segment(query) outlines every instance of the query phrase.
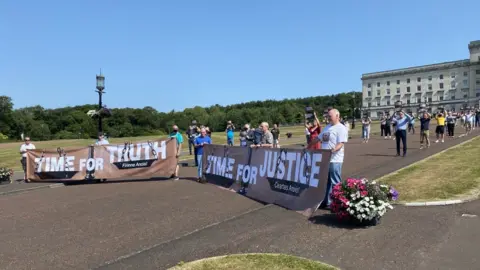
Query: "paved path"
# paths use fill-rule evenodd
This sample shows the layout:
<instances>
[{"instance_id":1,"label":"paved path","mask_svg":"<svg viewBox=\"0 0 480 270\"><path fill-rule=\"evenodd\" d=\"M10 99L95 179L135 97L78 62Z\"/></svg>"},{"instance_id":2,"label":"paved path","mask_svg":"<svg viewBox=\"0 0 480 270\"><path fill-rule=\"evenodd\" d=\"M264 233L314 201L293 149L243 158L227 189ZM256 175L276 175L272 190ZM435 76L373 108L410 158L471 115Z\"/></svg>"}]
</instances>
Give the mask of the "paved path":
<instances>
[{"instance_id":1,"label":"paved path","mask_svg":"<svg viewBox=\"0 0 480 270\"><path fill-rule=\"evenodd\" d=\"M381 225L374 228L362 229L343 227L327 214L321 211L310 221L298 214L276 206L266 206L212 185L204 185L185 180L175 181L165 181L123 182L72 186L56 189L46 189L9 196L0 196L0 238L0 269L7 269L130 269L164 269L181 261L187 261L203 257L240 252L284 252L322 260L345 269L453 269L477 269L473 252L478 249L479 236L475 229L480 225L478 219L461 217L462 213L479 214L479 202L455 206L423 208L408 208L400 206L386 216ZM410 136L409 156L402 158L394 157L394 141L373 140L368 144L361 144L358 139L351 140L347 147L347 156L343 171L345 175L359 174L369 177L376 177L378 169L384 173L413 162L464 139L460 139L440 145L433 145L431 149L425 151L412 148L419 138ZM182 168L182 177L191 177L195 175L195 168Z\"/></svg>"}]
</instances>

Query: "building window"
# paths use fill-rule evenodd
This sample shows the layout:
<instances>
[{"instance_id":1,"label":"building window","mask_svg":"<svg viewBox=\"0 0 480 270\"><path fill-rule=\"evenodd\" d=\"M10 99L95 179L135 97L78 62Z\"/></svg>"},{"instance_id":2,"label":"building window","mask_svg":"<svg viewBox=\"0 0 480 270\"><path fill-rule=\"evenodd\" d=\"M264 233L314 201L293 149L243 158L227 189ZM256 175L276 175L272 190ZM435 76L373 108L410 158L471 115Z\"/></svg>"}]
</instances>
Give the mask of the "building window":
<instances>
[{"instance_id":1,"label":"building window","mask_svg":"<svg viewBox=\"0 0 480 270\"><path fill-rule=\"evenodd\" d=\"M443 79L443 74L440 74L439 77L441 79Z\"/></svg>"},{"instance_id":2,"label":"building window","mask_svg":"<svg viewBox=\"0 0 480 270\"><path fill-rule=\"evenodd\" d=\"M432 80L432 76L428 76L428 80L431 81Z\"/></svg>"},{"instance_id":3,"label":"building window","mask_svg":"<svg viewBox=\"0 0 480 270\"><path fill-rule=\"evenodd\" d=\"M400 84L400 80L397 80L397 85Z\"/></svg>"},{"instance_id":4,"label":"building window","mask_svg":"<svg viewBox=\"0 0 480 270\"><path fill-rule=\"evenodd\" d=\"M377 90L377 96L380 96L380 90Z\"/></svg>"},{"instance_id":5,"label":"building window","mask_svg":"<svg viewBox=\"0 0 480 270\"><path fill-rule=\"evenodd\" d=\"M368 105L368 107L371 107L371 102L369 102Z\"/></svg>"},{"instance_id":6,"label":"building window","mask_svg":"<svg viewBox=\"0 0 480 270\"><path fill-rule=\"evenodd\" d=\"M377 83L377 87L380 87L380 83L378 81Z\"/></svg>"},{"instance_id":7,"label":"building window","mask_svg":"<svg viewBox=\"0 0 480 270\"><path fill-rule=\"evenodd\" d=\"M451 88L456 88L456 84L453 80L451 83Z\"/></svg>"},{"instance_id":8,"label":"building window","mask_svg":"<svg viewBox=\"0 0 480 270\"><path fill-rule=\"evenodd\" d=\"M421 103L421 98L417 98L417 103Z\"/></svg>"},{"instance_id":9,"label":"building window","mask_svg":"<svg viewBox=\"0 0 480 270\"><path fill-rule=\"evenodd\" d=\"M407 100L407 105L410 104L410 99Z\"/></svg>"},{"instance_id":10,"label":"building window","mask_svg":"<svg viewBox=\"0 0 480 270\"><path fill-rule=\"evenodd\" d=\"M468 87L468 80L463 80L463 85L464 87ZM480 83L480 80L477 80L477 83Z\"/></svg>"},{"instance_id":11,"label":"building window","mask_svg":"<svg viewBox=\"0 0 480 270\"><path fill-rule=\"evenodd\" d=\"M417 80L417 82L421 82L421 77L418 77Z\"/></svg>"},{"instance_id":12,"label":"building window","mask_svg":"<svg viewBox=\"0 0 480 270\"><path fill-rule=\"evenodd\" d=\"M367 87L370 88L371 88L371 84L369 83Z\"/></svg>"},{"instance_id":13,"label":"building window","mask_svg":"<svg viewBox=\"0 0 480 270\"><path fill-rule=\"evenodd\" d=\"M408 77L407 82L408 83L410 83L410 79Z\"/></svg>"},{"instance_id":14,"label":"building window","mask_svg":"<svg viewBox=\"0 0 480 270\"><path fill-rule=\"evenodd\" d=\"M479 85L480 85L480 80L476 80L476 84Z\"/></svg>"},{"instance_id":15,"label":"building window","mask_svg":"<svg viewBox=\"0 0 480 270\"><path fill-rule=\"evenodd\" d=\"M451 95L451 100L455 100L455 95Z\"/></svg>"},{"instance_id":16,"label":"building window","mask_svg":"<svg viewBox=\"0 0 480 270\"><path fill-rule=\"evenodd\" d=\"M380 101L377 101L377 106L380 106Z\"/></svg>"},{"instance_id":17,"label":"building window","mask_svg":"<svg viewBox=\"0 0 480 270\"><path fill-rule=\"evenodd\" d=\"M466 70L464 73L463 71L463 76L467 77L468 76L468 72Z\"/></svg>"},{"instance_id":18,"label":"building window","mask_svg":"<svg viewBox=\"0 0 480 270\"><path fill-rule=\"evenodd\" d=\"M390 105L390 100L387 100L386 103L386 105ZM478 92L477 94L479 94Z\"/></svg>"},{"instance_id":19,"label":"building window","mask_svg":"<svg viewBox=\"0 0 480 270\"><path fill-rule=\"evenodd\" d=\"M368 93L368 97L371 97L372 95L371 91L366 92Z\"/></svg>"},{"instance_id":20,"label":"building window","mask_svg":"<svg viewBox=\"0 0 480 270\"><path fill-rule=\"evenodd\" d=\"M444 88L444 84L442 83L440 83L439 86L440 89L443 89Z\"/></svg>"},{"instance_id":21,"label":"building window","mask_svg":"<svg viewBox=\"0 0 480 270\"><path fill-rule=\"evenodd\" d=\"M389 95L390 95L390 89L386 89L386 94Z\"/></svg>"},{"instance_id":22,"label":"building window","mask_svg":"<svg viewBox=\"0 0 480 270\"><path fill-rule=\"evenodd\" d=\"M439 100L441 101L445 100L444 99L443 95L439 97Z\"/></svg>"},{"instance_id":23,"label":"building window","mask_svg":"<svg viewBox=\"0 0 480 270\"><path fill-rule=\"evenodd\" d=\"M451 72L451 78L455 78L456 76L457 75L453 72L452 74Z\"/></svg>"},{"instance_id":24,"label":"building window","mask_svg":"<svg viewBox=\"0 0 480 270\"><path fill-rule=\"evenodd\" d=\"M387 86L391 85L390 84L390 81L387 81Z\"/></svg>"},{"instance_id":25,"label":"building window","mask_svg":"<svg viewBox=\"0 0 480 270\"><path fill-rule=\"evenodd\" d=\"M480 69L478 69L477 71L476 69L476 74L479 75L480 75Z\"/></svg>"},{"instance_id":26,"label":"building window","mask_svg":"<svg viewBox=\"0 0 480 270\"><path fill-rule=\"evenodd\" d=\"M432 97L428 97L428 102L431 103L432 101Z\"/></svg>"},{"instance_id":27,"label":"building window","mask_svg":"<svg viewBox=\"0 0 480 270\"><path fill-rule=\"evenodd\" d=\"M468 98L468 95L466 94L464 94L463 98Z\"/></svg>"},{"instance_id":28,"label":"building window","mask_svg":"<svg viewBox=\"0 0 480 270\"><path fill-rule=\"evenodd\" d=\"M397 88L396 91L397 94L400 94L400 88Z\"/></svg>"},{"instance_id":29,"label":"building window","mask_svg":"<svg viewBox=\"0 0 480 270\"><path fill-rule=\"evenodd\" d=\"M421 91L421 86L419 84L417 87L417 91Z\"/></svg>"},{"instance_id":30,"label":"building window","mask_svg":"<svg viewBox=\"0 0 480 270\"><path fill-rule=\"evenodd\" d=\"M432 84L428 84L428 90L432 90Z\"/></svg>"},{"instance_id":31,"label":"building window","mask_svg":"<svg viewBox=\"0 0 480 270\"><path fill-rule=\"evenodd\" d=\"M476 94L476 97L480 97L480 93L478 91Z\"/></svg>"},{"instance_id":32,"label":"building window","mask_svg":"<svg viewBox=\"0 0 480 270\"><path fill-rule=\"evenodd\" d=\"M407 87L407 93L410 93L410 87Z\"/></svg>"}]
</instances>

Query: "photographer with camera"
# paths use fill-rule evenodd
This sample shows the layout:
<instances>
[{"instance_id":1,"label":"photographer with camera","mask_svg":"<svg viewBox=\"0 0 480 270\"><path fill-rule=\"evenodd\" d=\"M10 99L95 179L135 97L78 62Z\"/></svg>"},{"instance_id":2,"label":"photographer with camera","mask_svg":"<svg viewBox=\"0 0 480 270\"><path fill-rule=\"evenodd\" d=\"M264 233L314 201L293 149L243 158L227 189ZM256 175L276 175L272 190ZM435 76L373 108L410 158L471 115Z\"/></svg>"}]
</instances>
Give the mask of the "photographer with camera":
<instances>
[{"instance_id":1,"label":"photographer with camera","mask_svg":"<svg viewBox=\"0 0 480 270\"><path fill-rule=\"evenodd\" d=\"M412 117L404 112L405 111L402 110L395 112L392 118L393 122L395 126L395 136L396 144L397 156L400 156L400 139L403 145L403 155L405 158L407 151L407 132L408 124L411 120Z\"/></svg>"},{"instance_id":2,"label":"photographer with camera","mask_svg":"<svg viewBox=\"0 0 480 270\"><path fill-rule=\"evenodd\" d=\"M227 139L227 145L229 146L233 146L234 144L234 134L235 126L231 123L233 122L229 120L227 123L226 131Z\"/></svg>"},{"instance_id":3,"label":"photographer with camera","mask_svg":"<svg viewBox=\"0 0 480 270\"><path fill-rule=\"evenodd\" d=\"M254 138L254 133L253 135L254 130L250 129L250 125L249 124L245 124L243 129L240 131L239 136L239 142L241 147L250 147L251 144L253 144Z\"/></svg>"},{"instance_id":4,"label":"photographer with camera","mask_svg":"<svg viewBox=\"0 0 480 270\"><path fill-rule=\"evenodd\" d=\"M430 146L429 133L429 125L431 120L431 116L426 110L422 110L421 112L420 110L421 117L418 117L420 122L420 149L424 149L424 141L427 148L431 147Z\"/></svg>"}]
</instances>

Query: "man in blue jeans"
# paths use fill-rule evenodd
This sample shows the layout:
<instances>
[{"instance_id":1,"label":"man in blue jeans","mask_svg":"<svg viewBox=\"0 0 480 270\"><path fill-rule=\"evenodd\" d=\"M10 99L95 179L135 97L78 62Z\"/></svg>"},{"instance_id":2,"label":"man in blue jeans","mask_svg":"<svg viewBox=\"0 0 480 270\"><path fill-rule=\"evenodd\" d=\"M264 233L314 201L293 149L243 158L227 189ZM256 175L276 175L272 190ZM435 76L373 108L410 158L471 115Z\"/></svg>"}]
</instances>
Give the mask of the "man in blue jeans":
<instances>
[{"instance_id":1,"label":"man in blue jeans","mask_svg":"<svg viewBox=\"0 0 480 270\"><path fill-rule=\"evenodd\" d=\"M197 181L199 182L203 182L202 179L203 164L202 160L203 154L203 149L204 145L212 143L211 138L207 135L206 130L205 128L201 128L200 132L200 136L198 136L195 140L195 147L197 151L198 174L198 178Z\"/></svg>"},{"instance_id":2,"label":"man in blue jeans","mask_svg":"<svg viewBox=\"0 0 480 270\"><path fill-rule=\"evenodd\" d=\"M396 112L393 117L393 123L396 123L396 129L395 134L396 144L397 156L400 156L400 140L402 141L403 147L403 157L405 157L407 152L407 132L408 124L412 121L412 117L407 114L402 110L397 112Z\"/></svg>"},{"instance_id":3,"label":"man in blue jeans","mask_svg":"<svg viewBox=\"0 0 480 270\"><path fill-rule=\"evenodd\" d=\"M328 113L329 123L316 138L312 140L311 144L315 144L316 142L321 141L321 149L329 149L332 153L329 167L327 187L325 195L320 207L329 207L331 202L330 195L333 186L341 182L341 172L344 159L344 145L348 140L348 132L345 126L340 123L340 112L336 109L331 109Z\"/></svg>"}]
</instances>

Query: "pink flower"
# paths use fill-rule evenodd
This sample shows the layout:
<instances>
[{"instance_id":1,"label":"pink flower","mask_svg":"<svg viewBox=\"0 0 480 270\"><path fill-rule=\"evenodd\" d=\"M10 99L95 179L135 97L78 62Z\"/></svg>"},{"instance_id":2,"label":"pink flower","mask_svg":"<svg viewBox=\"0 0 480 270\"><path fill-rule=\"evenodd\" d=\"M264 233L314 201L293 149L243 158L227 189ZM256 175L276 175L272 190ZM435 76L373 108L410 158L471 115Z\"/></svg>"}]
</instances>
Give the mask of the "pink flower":
<instances>
[{"instance_id":1,"label":"pink flower","mask_svg":"<svg viewBox=\"0 0 480 270\"><path fill-rule=\"evenodd\" d=\"M368 195L368 192L366 191L361 191L360 194L363 198L364 197Z\"/></svg>"}]
</instances>

